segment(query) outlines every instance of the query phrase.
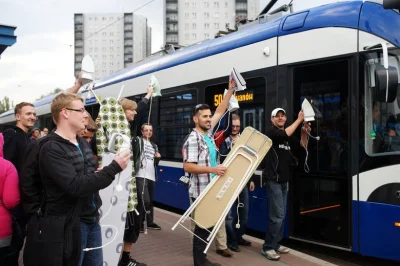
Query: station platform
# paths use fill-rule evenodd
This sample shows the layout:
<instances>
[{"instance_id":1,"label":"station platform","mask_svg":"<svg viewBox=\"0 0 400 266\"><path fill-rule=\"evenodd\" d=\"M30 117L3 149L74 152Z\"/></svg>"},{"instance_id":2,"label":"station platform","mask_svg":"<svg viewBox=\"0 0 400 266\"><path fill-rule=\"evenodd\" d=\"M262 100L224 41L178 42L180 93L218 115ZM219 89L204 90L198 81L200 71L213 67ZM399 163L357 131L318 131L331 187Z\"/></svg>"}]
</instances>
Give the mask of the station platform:
<instances>
[{"instance_id":1,"label":"station platform","mask_svg":"<svg viewBox=\"0 0 400 266\"><path fill-rule=\"evenodd\" d=\"M147 234L142 233L133 248L131 254L133 258L140 262L145 263L149 266L189 266L193 265L192 248L192 244L189 232L179 226L173 232L171 229L181 216L161 209L155 208L155 222L163 229L158 231L149 229ZM272 265L279 266L306 266L336 265L294 250L288 254L282 255L279 261L271 261L260 254L263 241L259 239L248 236L244 236L245 239L252 242L252 246L248 247L240 246L241 251L236 253L230 258L226 258L216 254L214 246L210 247L207 256L210 261L219 263L225 266L237 266L241 265L264 266ZM185 222L189 225L189 220Z\"/></svg>"}]
</instances>

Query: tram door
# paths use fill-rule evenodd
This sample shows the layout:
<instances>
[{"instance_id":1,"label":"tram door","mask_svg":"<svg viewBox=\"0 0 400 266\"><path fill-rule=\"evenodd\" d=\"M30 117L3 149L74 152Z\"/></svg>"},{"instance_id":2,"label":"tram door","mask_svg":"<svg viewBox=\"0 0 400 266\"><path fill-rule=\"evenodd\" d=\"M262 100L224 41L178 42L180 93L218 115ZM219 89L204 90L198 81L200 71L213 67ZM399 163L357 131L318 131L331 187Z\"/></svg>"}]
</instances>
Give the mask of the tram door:
<instances>
[{"instance_id":1,"label":"tram door","mask_svg":"<svg viewBox=\"0 0 400 266\"><path fill-rule=\"evenodd\" d=\"M306 98L313 106L316 116L311 126L312 130L311 135L320 137L320 141L309 137L307 164L310 172L305 171L306 167L304 158L306 154L303 149L298 149L300 162L291 185L290 214L290 237L327 245L338 246L346 248L350 246L350 200L349 157L349 138L350 132L349 113L350 66L350 60L336 60L327 63L309 64L292 68L294 99L293 97L294 110L300 110L302 102ZM301 136L299 131L296 136Z\"/></svg>"}]
</instances>

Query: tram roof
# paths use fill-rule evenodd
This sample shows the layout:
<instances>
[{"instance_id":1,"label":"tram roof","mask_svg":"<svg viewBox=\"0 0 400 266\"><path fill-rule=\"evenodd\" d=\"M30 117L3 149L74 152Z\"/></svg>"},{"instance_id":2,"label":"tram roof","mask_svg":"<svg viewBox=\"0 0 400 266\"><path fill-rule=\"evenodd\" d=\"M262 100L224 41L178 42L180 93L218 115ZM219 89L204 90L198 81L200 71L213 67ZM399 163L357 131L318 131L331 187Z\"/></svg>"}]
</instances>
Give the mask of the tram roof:
<instances>
[{"instance_id":1,"label":"tram roof","mask_svg":"<svg viewBox=\"0 0 400 266\"><path fill-rule=\"evenodd\" d=\"M400 38L396 38L391 29L382 28L381 26L373 27L367 23L359 25L359 21L365 20L373 14L377 16L375 9L367 10L362 13L365 18L359 17L364 1L356 1L338 2L303 10L295 13L285 15L269 21L259 19L257 24L245 27L222 37L203 41L180 49L171 54L163 55L154 55L131 65L127 68L96 81L94 89L97 89L172 67L231 50L275 37L287 35L319 28L332 27L338 27L358 29L364 30L383 37L399 46L400 46ZM35 107L38 107L50 103L57 94L53 94L33 103ZM13 111L9 111L0 115L2 117L13 114ZM370 2L382 2L372 0Z\"/></svg>"}]
</instances>

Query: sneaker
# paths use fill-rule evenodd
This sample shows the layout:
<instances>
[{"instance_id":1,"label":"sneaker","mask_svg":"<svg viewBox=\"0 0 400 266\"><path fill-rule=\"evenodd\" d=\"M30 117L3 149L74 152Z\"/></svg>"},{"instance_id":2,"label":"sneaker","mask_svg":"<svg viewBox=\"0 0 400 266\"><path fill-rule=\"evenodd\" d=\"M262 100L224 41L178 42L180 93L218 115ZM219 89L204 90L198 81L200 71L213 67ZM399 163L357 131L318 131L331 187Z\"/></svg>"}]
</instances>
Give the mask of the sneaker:
<instances>
[{"instance_id":1,"label":"sneaker","mask_svg":"<svg viewBox=\"0 0 400 266\"><path fill-rule=\"evenodd\" d=\"M261 254L265 256L267 259L271 260L276 261L280 259L280 257L276 252L275 250L271 250L265 251L267 250L263 249L261 250Z\"/></svg>"},{"instance_id":2,"label":"sneaker","mask_svg":"<svg viewBox=\"0 0 400 266\"><path fill-rule=\"evenodd\" d=\"M290 252L290 249L286 247L282 246L280 246L276 251L277 253L282 254L286 254Z\"/></svg>"},{"instance_id":3,"label":"sneaker","mask_svg":"<svg viewBox=\"0 0 400 266\"><path fill-rule=\"evenodd\" d=\"M216 253L224 257L232 257L233 255L232 251L231 253L229 249L224 249L226 250L216 250Z\"/></svg>"},{"instance_id":4,"label":"sneaker","mask_svg":"<svg viewBox=\"0 0 400 266\"><path fill-rule=\"evenodd\" d=\"M239 246L240 245L245 246L250 246L253 244L251 242L246 240L242 238L238 241Z\"/></svg>"},{"instance_id":5,"label":"sneaker","mask_svg":"<svg viewBox=\"0 0 400 266\"><path fill-rule=\"evenodd\" d=\"M221 264L212 262L207 259L206 260L205 266L221 266Z\"/></svg>"},{"instance_id":6,"label":"sneaker","mask_svg":"<svg viewBox=\"0 0 400 266\"><path fill-rule=\"evenodd\" d=\"M147 264L142 263L138 262L132 258L130 258L129 261L125 262L119 261L118 266L147 266Z\"/></svg>"},{"instance_id":7,"label":"sneaker","mask_svg":"<svg viewBox=\"0 0 400 266\"><path fill-rule=\"evenodd\" d=\"M161 230L161 227L156 224L157 223L153 223L148 225L147 226L148 229L157 230Z\"/></svg>"},{"instance_id":8,"label":"sneaker","mask_svg":"<svg viewBox=\"0 0 400 266\"><path fill-rule=\"evenodd\" d=\"M240 249L238 245L228 245L228 248L233 251L236 252L240 252Z\"/></svg>"}]
</instances>

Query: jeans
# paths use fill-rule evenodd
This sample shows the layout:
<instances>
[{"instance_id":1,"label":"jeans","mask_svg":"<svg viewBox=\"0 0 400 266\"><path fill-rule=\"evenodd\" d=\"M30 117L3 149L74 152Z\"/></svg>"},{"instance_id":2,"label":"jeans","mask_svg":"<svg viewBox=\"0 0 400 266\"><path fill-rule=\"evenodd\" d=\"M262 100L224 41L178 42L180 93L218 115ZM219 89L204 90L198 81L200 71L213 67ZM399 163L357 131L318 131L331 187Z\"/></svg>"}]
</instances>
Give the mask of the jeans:
<instances>
[{"instance_id":1,"label":"jeans","mask_svg":"<svg viewBox=\"0 0 400 266\"><path fill-rule=\"evenodd\" d=\"M284 224L286 213L287 200L288 188L288 183L279 184L273 181L268 181L266 184L267 196L269 204L269 210L268 227L263 246L264 250L277 250L280 246L279 242L283 239Z\"/></svg>"},{"instance_id":2,"label":"jeans","mask_svg":"<svg viewBox=\"0 0 400 266\"><path fill-rule=\"evenodd\" d=\"M227 240L228 246L230 245L237 246L240 239L241 239L245 232L247 224L249 207L248 188L246 185L239 196L239 200L243 207L239 207L239 214L238 212L240 223L240 228L237 230L236 225L237 219L233 219L233 210L238 206L233 205L226 218L226 224Z\"/></svg>"},{"instance_id":3,"label":"jeans","mask_svg":"<svg viewBox=\"0 0 400 266\"><path fill-rule=\"evenodd\" d=\"M140 177L136 177L136 183L138 199L138 209L141 214L142 218L142 224L144 223L147 218L147 225L153 224L154 220L154 206L153 208L154 192L155 182L151 180L144 178ZM146 215L143 214L146 212Z\"/></svg>"},{"instance_id":4,"label":"jeans","mask_svg":"<svg viewBox=\"0 0 400 266\"><path fill-rule=\"evenodd\" d=\"M85 223L81 221L81 248L82 246L80 261L78 266L103 266L103 257L102 248L100 248L88 251L83 251L84 248L89 248L100 247L102 246L102 242L101 227L98 223L90 224Z\"/></svg>"}]
</instances>

